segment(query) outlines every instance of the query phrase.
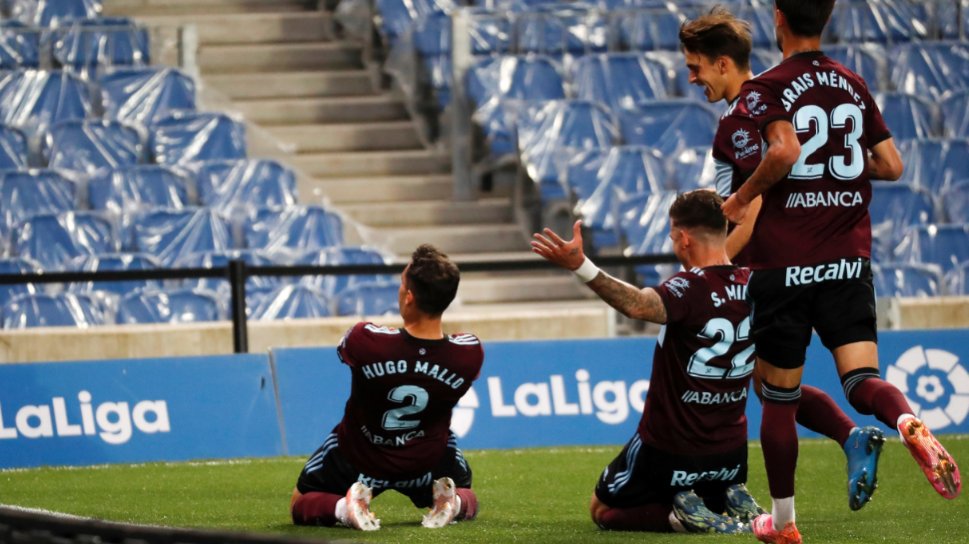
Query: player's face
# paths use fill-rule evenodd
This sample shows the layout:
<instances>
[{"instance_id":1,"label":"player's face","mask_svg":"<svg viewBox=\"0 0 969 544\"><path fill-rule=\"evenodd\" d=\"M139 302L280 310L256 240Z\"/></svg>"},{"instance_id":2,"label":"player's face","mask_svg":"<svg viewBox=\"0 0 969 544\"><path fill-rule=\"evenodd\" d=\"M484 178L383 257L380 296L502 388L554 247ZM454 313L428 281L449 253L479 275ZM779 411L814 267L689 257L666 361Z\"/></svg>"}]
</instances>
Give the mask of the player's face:
<instances>
[{"instance_id":1,"label":"player's face","mask_svg":"<svg viewBox=\"0 0 969 544\"><path fill-rule=\"evenodd\" d=\"M700 54L686 51L684 52L686 64L689 74L689 83L703 87L705 96L710 103L715 103L725 98L726 81L721 69L716 59L712 60Z\"/></svg>"},{"instance_id":2,"label":"player's face","mask_svg":"<svg viewBox=\"0 0 969 544\"><path fill-rule=\"evenodd\" d=\"M401 274L400 281L400 285L398 293L398 306L403 312L407 289L406 274L408 269L410 265L408 264L404 271Z\"/></svg>"},{"instance_id":3,"label":"player's face","mask_svg":"<svg viewBox=\"0 0 969 544\"><path fill-rule=\"evenodd\" d=\"M686 264L686 249L683 229L673 224L670 230L670 237L673 243L673 252L681 263Z\"/></svg>"}]
</instances>

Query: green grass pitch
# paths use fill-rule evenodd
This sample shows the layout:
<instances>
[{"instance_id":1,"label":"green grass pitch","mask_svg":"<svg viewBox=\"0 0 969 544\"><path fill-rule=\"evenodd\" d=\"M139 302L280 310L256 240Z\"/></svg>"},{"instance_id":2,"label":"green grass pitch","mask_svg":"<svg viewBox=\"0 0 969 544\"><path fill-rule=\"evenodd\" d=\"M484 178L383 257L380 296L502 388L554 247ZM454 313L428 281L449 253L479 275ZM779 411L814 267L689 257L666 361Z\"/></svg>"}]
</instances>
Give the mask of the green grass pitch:
<instances>
[{"instance_id":1,"label":"green grass pitch","mask_svg":"<svg viewBox=\"0 0 969 544\"><path fill-rule=\"evenodd\" d=\"M200 463L128 465L71 469L37 469L0 472L0 503L40 508L115 521L275 533L341 540L384 542L447 542L476 543L509 542L639 542L662 543L706 541L753 542L753 536L641 534L599 531L589 520L587 503L600 470L619 452L619 446L473 451L465 452L475 474L475 487L482 505L478 520L432 531L419 526L421 513L402 496L390 491L373 500L372 509L382 519L382 529L374 533L353 532L344 528L293 527L288 520L288 503L293 484L304 460L296 457ZM969 542L969 498L965 495L949 502L936 495L898 440L886 444L879 471L880 486L871 503L857 513L848 510L843 455L833 441L805 440L801 442L797 484L798 528L811 544L865 542L955 544ZM751 443L749 488L764 505L769 504L759 443ZM944 436L943 441L955 457L969 467L969 436Z\"/></svg>"}]
</instances>

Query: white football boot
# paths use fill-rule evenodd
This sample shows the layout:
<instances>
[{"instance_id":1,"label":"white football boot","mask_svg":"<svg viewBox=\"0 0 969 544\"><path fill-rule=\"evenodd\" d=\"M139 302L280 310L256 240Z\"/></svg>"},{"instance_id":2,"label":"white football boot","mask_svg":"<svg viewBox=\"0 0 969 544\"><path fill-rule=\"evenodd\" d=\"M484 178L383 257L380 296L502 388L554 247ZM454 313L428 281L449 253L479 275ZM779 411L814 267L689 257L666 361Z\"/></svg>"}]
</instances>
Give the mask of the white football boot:
<instances>
[{"instance_id":1,"label":"white football boot","mask_svg":"<svg viewBox=\"0 0 969 544\"><path fill-rule=\"evenodd\" d=\"M373 531L380 529L380 522L370 510L369 506L372 496L372 490L361 482L355 482L350 488L346 495L346 523L349 527L364 531Z\"/></svg>"},{"instance_id":2,"label":"white football boot","mask_svg":"<svg viewBox=\"0 0 969 544\"><path fill-rule=\"evenodd\" d=\"M455 485L452 479L448 477L444 477L434 481L432 486L433 496L433 506L429 513L424 516L422 521L422 525L427 528L441 528L453 522L459 511L459 499L455 492Z\"/></svg>"}]
</instances>

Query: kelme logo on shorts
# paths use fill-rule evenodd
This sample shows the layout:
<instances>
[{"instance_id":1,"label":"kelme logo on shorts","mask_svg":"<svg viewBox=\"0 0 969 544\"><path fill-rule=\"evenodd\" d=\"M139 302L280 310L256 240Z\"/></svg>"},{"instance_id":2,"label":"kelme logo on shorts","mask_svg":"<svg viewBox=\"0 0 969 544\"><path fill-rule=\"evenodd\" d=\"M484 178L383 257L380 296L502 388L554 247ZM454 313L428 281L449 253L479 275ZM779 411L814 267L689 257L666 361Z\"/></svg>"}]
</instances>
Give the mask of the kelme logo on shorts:
<instances>
[{"instance_id":1,"label":"kelme logo on shorts","mask_svg":"<svg viewBox=\"0 0 969 544\"><path fill-rule=\"evenodd\" d=\"M950 352L938 349L926 349L919 344L904 352L895 363L889 366L886 372L886 380L902 391L918 417L928 426L935 430L961 425L969 415L969 373L960 361L958 356Z\"/></svg>"}]
</instances>

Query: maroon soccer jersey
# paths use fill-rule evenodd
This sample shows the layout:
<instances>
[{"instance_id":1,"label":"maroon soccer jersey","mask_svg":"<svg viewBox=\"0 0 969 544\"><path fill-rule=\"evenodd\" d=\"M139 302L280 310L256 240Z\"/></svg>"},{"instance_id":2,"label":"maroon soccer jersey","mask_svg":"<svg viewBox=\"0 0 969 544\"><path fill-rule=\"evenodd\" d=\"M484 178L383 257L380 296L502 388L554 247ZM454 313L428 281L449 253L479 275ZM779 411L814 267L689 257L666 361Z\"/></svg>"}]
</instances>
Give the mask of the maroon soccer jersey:
<instances>
[{"instance_id":1,"label":"maroon soccer jersey","mask_svg":"<svg viewBox=\"0 0 969 544\"><path fill-rule=\"evenodd\" d=\"M483 362L483 350L479 340L472 334L455 334L436 340L417 339L404 330L360 322L348 331L337 349L340 359L352 369L351 395L347 402L343 419L336 429L341 450L358 469L373 477L407 476L431 469L444 455L447 447L452 410L478 376Z\"/></svg>"},{"instance_id":2,"label":"maroon soccer jersey","mask_svg":"<svg viewBox=\"0 0 969 544\"><path fill-rule=\"evenodd\" d=\"M761 161L764 149L760 132L757 124L750 116L738 95L721 116L714 139L712 152L716 171L716 185L718 193L725 199L737 191L745 180L751 175ZM748 266L750 249L749 243L733 259L734 263L743 266Z\"/></svg>"},{"instance_id":3,"label":"maroon soccer jersey","mask_svg":"<svg viewBox=\"0 0 969 544\"><path fill-rule=\"evenodd\" d=\"M787 176L767 191L752 239L752 268L780 268L795 265L809 265L852 257L870 257L871 235L868 207L871 196L871 188L868 170L868 153L871 148L891 136L879 110L862 78L820 52L808 52L790 56L778 65L744 84L739 97L762 132L772 121L785 120L793 123L801 145L801 154Z\"/></svg>"},{"instance_id":4,"label":"maroon soccer jersey","mask_svg":"<svg viewBox=\"0 0 969 544\"><path fill-rule=\"evenodd\" d=\"M678 273L656 288L667 310L667 322L660 333L654 353L650 385L638 432L645 443L671 453L717 453L731 450L746 444L747 434L745 411L749 380L754 364L754 349L750 333L750 308L746 300L749 269L733 266L715 266Z\"/></svg>"}]
</instances>

